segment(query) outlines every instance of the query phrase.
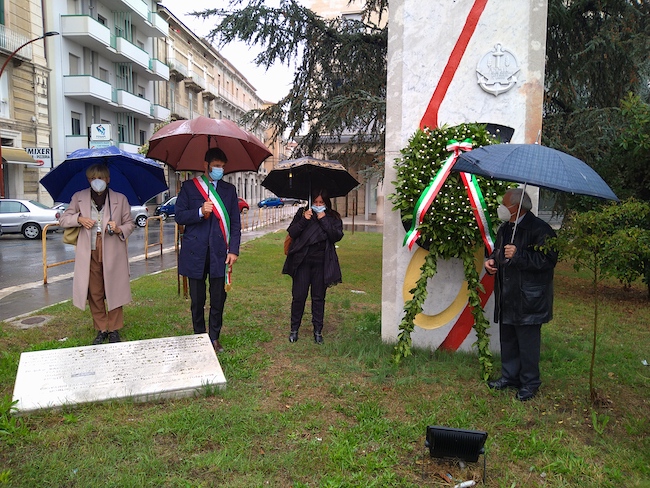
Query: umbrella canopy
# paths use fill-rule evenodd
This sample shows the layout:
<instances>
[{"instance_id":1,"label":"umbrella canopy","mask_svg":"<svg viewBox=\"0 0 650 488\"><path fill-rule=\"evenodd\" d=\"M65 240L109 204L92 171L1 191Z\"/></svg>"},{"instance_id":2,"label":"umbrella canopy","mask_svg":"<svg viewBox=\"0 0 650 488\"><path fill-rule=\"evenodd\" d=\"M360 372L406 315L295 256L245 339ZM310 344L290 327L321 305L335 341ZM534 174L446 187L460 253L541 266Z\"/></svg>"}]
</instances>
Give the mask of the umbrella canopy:
<instances>
[{"instance_id":1,"label":"umbrella canopy","mask_svg":"<svg viewBox=\"0 0 650 488\"><path fill-rule=\"evenodd\" d=\"M617 197L601 177L590 167L582 161L561 151L537 144L496 144L482 147L461 154L452 169L453 171L470 173L495 179L533 185L549 189L619 201Z\"/></svg>"},{"instance_id":2,"label":"umbrella canopy","mask_svg":"<svg viewBox=\"0 0 650 488\"><path fill-rule=\"evenodd\" d=\"M211 148L218 147L223 150L229 160L225 168L225 174L241 171L257 171L262 162L272 154L268 149L259 139L230 120L224 119L215 120L204 116L200 116L196 119L175 121L161 128L150 139L147 157L162 161L179 171L205 171L204 160L206 151Z\"/></svg>"},{"instance_id":3,"label":"umbrella canopy","mask_svg":"<svg viewBox=\"0 0 650 488\"><path fill-rule=\"evenodd\" d=\"M350 174L340 162L333 160L320 160L308 156L297 159L281 161L266 177L261 184L276 195L280 197L296 198L309 201L312 189L325 189L330 197L343 196L359 185L358 181Z\"/></svg>"},{"instance_id":4,"label":"umbrella canopy","mask_svg":"<svg viewBox=\"0 0 650 488\"><path fill-rule=\"evenodd\" d=\"M79 149L70 154L69 157L44 177L40 181L55 201L69 203L74 193L90 187L85 172L89 166L98 163L107 165L110 173L110 188L125 195L131 205L141 205L151 198L162 192L168 190L162 165L139 154L129 153L114 146L109 146L104 148L86 149Z\"/></svg>"}]
</instances>

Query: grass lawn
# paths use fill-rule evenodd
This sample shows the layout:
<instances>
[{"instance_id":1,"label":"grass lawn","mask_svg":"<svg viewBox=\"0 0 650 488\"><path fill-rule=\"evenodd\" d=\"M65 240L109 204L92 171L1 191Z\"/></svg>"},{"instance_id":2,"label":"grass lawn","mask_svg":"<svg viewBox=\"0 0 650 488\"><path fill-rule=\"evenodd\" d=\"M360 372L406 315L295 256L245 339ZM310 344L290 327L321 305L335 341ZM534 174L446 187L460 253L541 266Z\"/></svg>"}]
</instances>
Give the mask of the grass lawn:
<instances>
[{"instance_id":1,"label":"grass lawn","mask_svg":"<svg viewBox=\"0 0 650 488\"><path fill-rule=\"evenodd\" d=\"M279 232L245 244L235 268L233 291L228 296L222 340L226 352L218 356L229 384L224 391L206 390L196 397L148 403L116 402L81 406L17 417L8 414L20 352L87 345L94 338L89 311L81 312L65 302L38 313L54 317L43 327L20 331L0 321L0 461L0 485L16 487L383 487L452 486L439 475L451 474L456 482L481 478L483 463L464 465L429 458L423 443L427 424L487 431L487 487L650 487L650 368L641 362L650 359L650 304L643 284L624 292L616 282L603 285L595 379L600 401L595 407L589 403L588 378L591 348L593 304L588 276L577 275L567 263L560 263L556 275L555 320L544 326L541 364L543 385L537 398L524 404L514 399L514 391L490 392L480 378L475 354L419 351L396 366L390 362L392 347L381 342L381 233L347 233L338 247L344 283L328 290L323 347L313 343L307 313L298 343L289 343L290 278L281 274L284 233ZM138 279L132 283L134 300L125 310L124 341L191 334L190 303L177 295L175 269Z\"/></svg>"}]
</instances>

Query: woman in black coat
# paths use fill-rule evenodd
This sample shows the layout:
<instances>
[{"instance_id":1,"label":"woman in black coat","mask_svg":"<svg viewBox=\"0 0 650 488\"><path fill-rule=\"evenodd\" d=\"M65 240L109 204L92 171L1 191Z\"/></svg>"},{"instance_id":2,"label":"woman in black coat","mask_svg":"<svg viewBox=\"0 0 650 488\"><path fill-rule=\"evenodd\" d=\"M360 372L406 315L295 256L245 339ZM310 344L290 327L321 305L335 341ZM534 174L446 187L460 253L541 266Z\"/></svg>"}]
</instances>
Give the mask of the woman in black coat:
<instances>
[{"instance_id":1,"label":"woman in black coat","mask_svg":"<svg viewBox=\"0 0 650 488\"><path fill-rule=\"evenodd\" d=\"M311 287L312 321L314 332L314 339L317 344L323 344L322 334L326 292L327 288L341 282L341 272L334 244L343 238L343 225L339 214L331 208L331 202L325 190L319 190L312 193L312 204L310 208L300 208L287 230L292 240L282 272L292 277L291 329L289 341L295 343L298 339L298 331L300 327L308 293Z\"/></svg>"}]
</instances>

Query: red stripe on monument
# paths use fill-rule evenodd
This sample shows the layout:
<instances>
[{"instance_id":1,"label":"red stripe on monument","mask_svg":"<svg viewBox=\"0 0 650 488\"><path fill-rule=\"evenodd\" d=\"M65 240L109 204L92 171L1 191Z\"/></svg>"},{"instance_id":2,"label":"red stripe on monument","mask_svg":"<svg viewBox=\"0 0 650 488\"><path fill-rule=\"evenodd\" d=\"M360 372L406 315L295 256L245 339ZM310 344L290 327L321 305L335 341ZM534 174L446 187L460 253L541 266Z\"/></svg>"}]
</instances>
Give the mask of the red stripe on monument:
<instances>
[{"instance_id":1,"label":"red stripe on monument","mask_svg":"<svg viewBox=\"0 0 650 488\"><path fill-rule=\"evenodd\" d=\"M439 346L440 349L455 351L458 349L469 334L474 324L474 319L469 306L467 305L445 339ZM479 293L481 305L483 308L491 295L494 289L494 277L485 273L481 283L486 291Z\"/></svg>"},{"instance_id":2,"label":"red stripe on monument","mask_svg":"<svg viewBox=\"0 0 650 488\"><path fill-rule=\"evenodd\" d=\"M466 22L456 43L441 77L435 89L426 111L420 123L421 130L425 127L436 128L438 125L438 111L463 56L469 42L476 28L480 17L486 6L488 0L476 0L467 18Z\"/></svg>"}]
</instances>

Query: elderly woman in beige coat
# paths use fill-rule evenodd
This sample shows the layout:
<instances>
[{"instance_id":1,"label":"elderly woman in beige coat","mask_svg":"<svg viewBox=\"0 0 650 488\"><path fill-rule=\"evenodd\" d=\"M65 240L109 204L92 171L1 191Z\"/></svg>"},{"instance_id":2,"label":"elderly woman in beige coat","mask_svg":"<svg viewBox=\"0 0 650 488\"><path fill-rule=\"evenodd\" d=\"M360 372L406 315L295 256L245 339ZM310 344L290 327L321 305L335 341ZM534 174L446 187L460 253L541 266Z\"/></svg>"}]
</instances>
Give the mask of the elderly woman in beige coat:
<instances>
[{"instance_id":1,"label":"elderly woman in beige coat","mask_svg":"<svg viewBox=\"0 0 650 488\"><path fill-rule=\"evenodd\" d=\"M69 206L59 220L63 228L80 227L76 248L73 282L73 305L84 311L88 302L97 335L92 344L100 344L106 341L113 342L120 342L119 330L124 326L123 317L123 306L131 301L129 260L126 240L136 227L131 215L129 202L125 196L108 188L110 181L110 173L108 167L102 164L94 164L85 171L91 188L77 192L73 195Z\"/></svg>"}]
</instances>

